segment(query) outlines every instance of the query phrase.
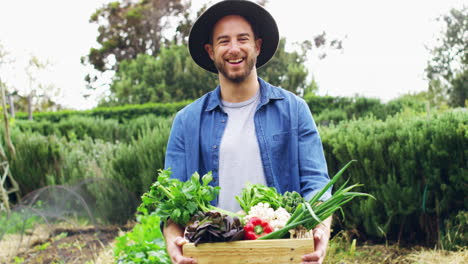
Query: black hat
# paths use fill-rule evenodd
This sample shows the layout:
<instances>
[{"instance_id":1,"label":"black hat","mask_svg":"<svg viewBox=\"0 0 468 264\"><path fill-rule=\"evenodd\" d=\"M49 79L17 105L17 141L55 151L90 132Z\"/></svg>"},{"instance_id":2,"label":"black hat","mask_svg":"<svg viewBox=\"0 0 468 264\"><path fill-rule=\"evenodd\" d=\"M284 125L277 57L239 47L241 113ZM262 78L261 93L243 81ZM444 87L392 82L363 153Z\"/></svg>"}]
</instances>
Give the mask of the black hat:
<instances>
[{"instance_id":1,"label":"black hat","mask_svg":"<svg viewBox=\"0 0 468 264\"><path fill-rule=\"evenodd\" d=\"M268 11L256 3L244 0L226 0L217 3L206 10L195 22L190 31L188 44L190 53L193 59L198 65L206 70L214 73L218 72L213 62L206 51L203 45L209 43L212 30L216 22L226 15L239 15L243 17L252 24L259 38L263 39L260 53L257 58L256 67L259 68L269 61L275 53L279 42L279 35L278 28L274 19Z\"/></svg>"}]
</instances>

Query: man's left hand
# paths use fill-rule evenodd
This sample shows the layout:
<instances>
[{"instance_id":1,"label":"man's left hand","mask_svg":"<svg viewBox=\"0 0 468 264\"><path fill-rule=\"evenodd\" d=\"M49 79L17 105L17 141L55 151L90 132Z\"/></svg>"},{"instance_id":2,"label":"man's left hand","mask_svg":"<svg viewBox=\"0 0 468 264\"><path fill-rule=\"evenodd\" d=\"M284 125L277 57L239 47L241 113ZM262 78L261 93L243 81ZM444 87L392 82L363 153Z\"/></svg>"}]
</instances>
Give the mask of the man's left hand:
<instances>
[{"instance_id":1,"label":"man's left hand","mask_svg":"<svg viewBox=\"0 0 468 264\"><path fill-rule=\"evenodd\" d=\"M330 236L331 221L331 217L320 224L316 226L313 230L314 243L315 247L315 251L310 254L304 255L302 258L303 264L322 264L325 257L328 244Z\"/></svg>"}]
</instances>

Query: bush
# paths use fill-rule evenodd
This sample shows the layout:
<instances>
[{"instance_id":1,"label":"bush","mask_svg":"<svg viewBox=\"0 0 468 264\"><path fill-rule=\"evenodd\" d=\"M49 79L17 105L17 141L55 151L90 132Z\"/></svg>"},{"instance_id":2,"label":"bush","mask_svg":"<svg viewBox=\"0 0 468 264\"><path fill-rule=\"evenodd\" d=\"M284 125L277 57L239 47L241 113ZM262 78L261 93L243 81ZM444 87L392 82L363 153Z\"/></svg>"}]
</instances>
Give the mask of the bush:
<instances>
[{"instance_id":1,"label":"bush","mask_svg":"<svg viewBox=\"0 0 468 264\"><path fill-rule=\"evenodd\" d=\"M121 122L135 118L144 115L152 114L157 116L168 117L173 115L178 111L190 103L192 101L181 101L183 102L163 103L150 103L138 105L128 105L112 107L100 107L89 110L79 111L69 110L65 110L54 112L42 112L34 113L33 117L35 121L39 121L46 120L52 122L59 122L60 120L75 116L100 117L106 119L115 119ZM16 118L20 120L26 120L28 117L28 113L16 113Z\"/></svg>"},{"instance_id":2,"label":"bush","mask_svg":"<svg viewBox=\"0 0 468 264\"><path fill-rule=\"evenodd\" d=\"M34 132L22 132L17 129L12 131L12 140L17 152L16 159L10 161L12 174L19 183L22 194L27 194L42 187L53 185L66 185L78 192L95 209L93 213L97 218L114 223L123 223L133 216L134 210L140 201L139 197L156 179L157 171L164 167L165 151L170 129L171 119L165 118L140 118L131 126L119 128L123 131L127 130L139 134L136 136L128 135L130 142L107 142L100 139L93 139L84 135L82 140L73 139L69 141L64 137L58 137L54 135L44 136Z\"/></svg>"},{"instance_id":3,"label":"bush","mask_svg":"<svg viewBox=\"0 0 468 264\"><path fill-rule=\"evenodd\" d=\"M101 117L79 116L72 116L61 119L57 122L53 122L48 120L35 121L23 120L14 120L12 127L26 133L35 132L42 135L47 136L53 135L59 137L64 137L69 141L83 140L87 138L98 139L110 142L128 142L135 138L137 138L141 135L142 131L154 128L158 128L161 124L172 121L172 117L159 117L153 114L148 114L120 122L116 119L105 119Z\"/></svg>"},{"instance_id":4,"label":"bush","mask_svg":"<svg viewBox=\"0 0 468 264\"><path fill-rule=\"evenodd\" d=\"M169 136L171 121L166 119L158 124L158 126L151 129L147 129L142 132L138 138L132 140L127 144L123 144L116 152L115 156L112 160L112 169L114 174L113 178L124 184L132 192L139 196L146 192L151 184L156 180L158 170L164 168L164 163L166 147Z\"/></svg>"},{"instance_id":5,"label":"bush","mask_svg":"<svg viewBox=\"0 0 468 264\"><path fill-rule=\"evenodd\" d=\"M444 228L441 235L440 241L440 245L442 249L449 250L458 250L462 249L468 245L468 211L460 211L456 216L451 218L444 221Z\"/></svg>"},{"instance_id":6,"label":"bush","mask_svg":"<svg viewBox=\"0 0 468 264\"><path fill-rule=\"evenodd\" d=\"M17 181L23 194L28 193L36 189L47 185L49 179L61 178L61 163L62 159L61 146L67 143L65 139L54 136L44 136L37 133L20 133L17 131L12 131L12 141L16 149L16 159L10 159L10 170Z\"/></svg>"},{"instance_id":7,"label":"bush","mask_svg":"<svg viewBox=\"0 0 468 264\"><path fill-rule=\"evenodd\" d=\"M449 112L429 117L391 117L385 122L372 118L343 122L338 125L320 128L321 134L328 163L330 174L335 173L342 165L352 159L358 160L358 164L350 167L347 172L352 181L364 184L365 191L375 196L377 201L370 199L352 202L345 209L346 221L344 226L364 231L370 237L378 237L387 236L388 238L409 241L421 240L432 244L438 239L438 223L450 218L460 210L466 209L468 202L464 189L467 174L468 140L468 113Z\"/></svg>"}]
</instances>

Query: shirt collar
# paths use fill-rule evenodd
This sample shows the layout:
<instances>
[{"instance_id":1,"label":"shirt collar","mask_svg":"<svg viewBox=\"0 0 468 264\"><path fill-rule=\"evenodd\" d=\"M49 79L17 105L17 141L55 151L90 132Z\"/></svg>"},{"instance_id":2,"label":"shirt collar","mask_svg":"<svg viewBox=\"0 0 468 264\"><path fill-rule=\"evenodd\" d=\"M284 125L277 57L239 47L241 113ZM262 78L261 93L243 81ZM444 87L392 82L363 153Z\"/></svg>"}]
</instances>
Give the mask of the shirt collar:
<instances>
[{"instance_id":1,"label":"shirt collar","mask_svg":"<svg viewBox=\"0 0 468 264\"><path fill-rule=\"evenodd\" d=\"M285 98L277 89L273 89L271 84L267 83L262 79L258 77L258 81L260 85L260 100L259 107L260 107L266 104L271 100L280 100ZM222 104L221 97L221 92L220 85L218 85L215 90L213 90L210 94L207 105L205 111L212 111L218 107L221 109Z\"/></svg>"}]
</instances>

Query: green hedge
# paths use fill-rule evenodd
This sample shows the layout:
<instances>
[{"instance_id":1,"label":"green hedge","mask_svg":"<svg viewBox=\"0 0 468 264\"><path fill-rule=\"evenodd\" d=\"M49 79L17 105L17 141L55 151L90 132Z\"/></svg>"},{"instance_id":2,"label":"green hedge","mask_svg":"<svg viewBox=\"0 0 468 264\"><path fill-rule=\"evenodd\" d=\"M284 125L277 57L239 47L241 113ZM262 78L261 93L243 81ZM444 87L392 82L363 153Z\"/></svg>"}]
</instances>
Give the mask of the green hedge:
<instances>
[{"instance_id":1,"label":"green hedge","mask_svg":"<svg viewBox=\"0 0 468 264\"><path fill-rule=\"evenodd\" d=\"M136 118L143 115L152 114L159 116L171 116L191 102L192 101L182 101L184 102L162 103L150 103L138 105L130 105L111 107L100 107L89 110L78 111L74 110L65 110L54 112L39 112L33 113L33 120L39 121L42 120L47 120L53 122L57 122L72 116L83 116L100 117L106 119L110 118L119 120L120 121ZM20 112L15 115L16 119L24 120L28 119L27 113Z\"/></svg>"},{"instance_id":2,"label":"green hedge","mask_svg":"<svg viewBox=\"0 0 468 264\"><path fill-rule=\"evenodd\" d=\"M468 200L466 196L468 145L468 112L455 111L431 115L406 112L388 118L384 121L373 116L319 127L331 176L351 159L358 160L346 172L352 181L364 184L361 190L373 194L378 200L365 199L354 201L344 208L346 220L336 222L345 228L359 230L364 238L378 238L399 239L403 241L425 241L432 243L450 232L444 224L455 215L467 210ZM52 128L51 123L47 121L28 124L29 128L20 128L19 121L13 125L12 137L18 153L17 159L12 162L12 172L18 181L24 194L49 184L75 184L86 179L97 178L111 180L123 185L125 189L139 197L155 179L158 169L163 167L165 149L172 119L148 115L123 122L111 119L84 117L75 117L54 123L56 127ZM111 203L113 199L98 192L94 196L104 204ZM120 219L109 211L107 219Z\"/></svg>"},{"instance_id":3,"label":"green hedge","mask_svg":"<svg viewBox=\"0 0 468 264\"><path fill-rule=\"evenodd\" d=\"M396 116L384 122L370 118L355 121L343 122L336 126L321 127L320 131L331 175L351 159L359 161L347 170L347 175L352 181L364 184L363 190L375 196L377 200L368 199L352 202L350 206L343 208L347 219L344 223L345 228L360 230L369 237L386 237L390 239L406 241L424 241L431 243L438 240L445 220L455 216L459 211L468 210L468 196L466 196L466 189L468 170L468 112L449 112L432 116Z\"/></svg>"},{"instance_id":4,"label":"green hedge","mask_svg":"<svg viewBox=\"0 0 468 264\"><path fill-rule=\"evenodd\" d=\"M345 120L370 116L383 120L388 116L392 116L400 112L406 108L410 108L418 112L422 112L426 111L425 102L415 97L409 96L404 96L391 101L386 104L382 103L379 99L362 97L357 96L353 97L343 97L321 96L310 95L303 98L308 104L314 116L317 123L327 125L331 122L339 122ZM44 112L34 113L33 118L36 121L48 121L51 123L59 122L74 116L97 117L104 119L113 119L119 122L124 122L144 115L153 114L157 116L171 116L192 101L183 101L185 102L163 103L151 103L139 105L129 105L114 107L100 107L92 110L78 111L72 111L68 110L53 112ZM27 113L19 113L15 116L20 120L27 120Z\"/></svg>"},{"instance_id":5,"label":"green hedge","mask_svg":"<svg viewBox=\"0 0 468 264\"><path fill-rule=\"evenodd\" d=\"M390 101L384 104L379 99L362 97L357 96L353 97L345 97L317 96L311 95L304 98L306 102L307 102L317 124L327 126L333 123L335 124L342 121L369 117L373 117L380 120L384 120L399 113L408 109L412 112L417 113L421 113L426 111L426 102L411 95L404 96Z\"/></svg>"},{"instance_id":6,"label":"green hedge","mask_svg":"<svg viewBox=\"0 0 468 264\"><path fill-rule=\"evenodd\" d=\"M111 118L106 119L100 116L96 117L75 115L54 122L47 120L34 121L24 120L14 120L11 125L13 129L16 129L24 133L37 133L46 136L50 136L65 137L68 141L81 140L88 138L99 139L109 142L115 142L119 141L128 142L134 138L138 138L143 130L145 130L158 127L172 117L162 117L151 114L144 115L122 121Z\"/></svg>"}]
</instances>

